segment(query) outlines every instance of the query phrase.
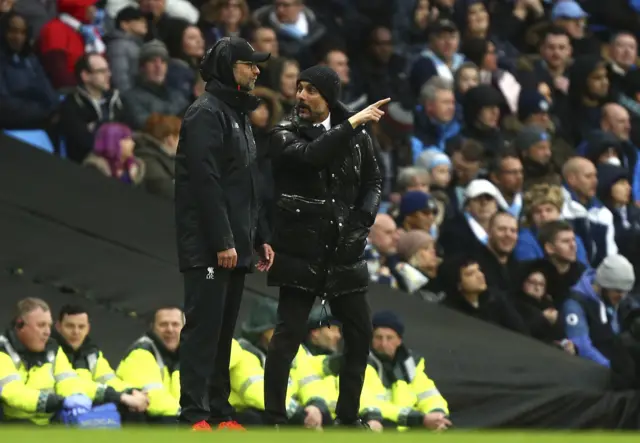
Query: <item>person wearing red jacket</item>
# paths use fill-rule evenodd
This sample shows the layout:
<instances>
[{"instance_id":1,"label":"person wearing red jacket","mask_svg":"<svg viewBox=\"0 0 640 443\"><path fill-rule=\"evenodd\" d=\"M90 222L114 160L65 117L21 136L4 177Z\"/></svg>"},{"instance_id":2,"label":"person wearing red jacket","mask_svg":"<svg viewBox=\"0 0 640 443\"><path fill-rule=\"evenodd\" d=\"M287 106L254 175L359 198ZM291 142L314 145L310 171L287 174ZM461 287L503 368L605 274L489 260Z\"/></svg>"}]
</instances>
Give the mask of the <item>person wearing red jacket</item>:
<instances>
[{"instance_id":1,"label":"person wearing red jacket","mask_svg":"<svg viewBox=\"0 0 640 443\"><path fill-rule=\"evenodd\" d=\"M74 73L74 68L77 61L85 52L91 52L104 53L106 48L96 27L92 25L97 11L95 4L98 0L58 0L58 16L45 24L40 33L38 45L42 63L55 89L77 86L77 79Z\"/></svg>"}]
</instances>

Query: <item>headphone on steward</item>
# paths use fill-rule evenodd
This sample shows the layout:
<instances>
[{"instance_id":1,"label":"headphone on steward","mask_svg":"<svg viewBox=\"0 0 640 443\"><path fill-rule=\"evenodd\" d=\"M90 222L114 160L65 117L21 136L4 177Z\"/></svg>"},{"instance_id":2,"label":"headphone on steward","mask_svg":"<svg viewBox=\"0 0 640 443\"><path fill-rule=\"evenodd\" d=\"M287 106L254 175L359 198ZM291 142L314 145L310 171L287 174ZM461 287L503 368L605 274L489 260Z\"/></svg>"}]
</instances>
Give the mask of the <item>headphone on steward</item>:
<instances>
[{"instance_id":1,"label":"headphone on steward","mask_svg":"<svg viewBox=\"0 0 640 443\"><path fill-rule=\"evenodd\" d=\"M219 76L219 74L215 55L216 51L221 44L225 43L229 43L230 39L229 37L225 37L218 40L204 55L201 60L199 69L202 78L205 82L209 81L213 77Z\"/></svg>"},{"instance_id":2,"label":"headphone on steward","mask_svg":"<svg viewBox=\"0 0 640 443\"><path fill-rule=\"evenodd\" d=\"M13 322L15 328L18 330L22 329L25 325L25 324L24 320L20 317L16 317Z\"/></svg>"}]
</instances>

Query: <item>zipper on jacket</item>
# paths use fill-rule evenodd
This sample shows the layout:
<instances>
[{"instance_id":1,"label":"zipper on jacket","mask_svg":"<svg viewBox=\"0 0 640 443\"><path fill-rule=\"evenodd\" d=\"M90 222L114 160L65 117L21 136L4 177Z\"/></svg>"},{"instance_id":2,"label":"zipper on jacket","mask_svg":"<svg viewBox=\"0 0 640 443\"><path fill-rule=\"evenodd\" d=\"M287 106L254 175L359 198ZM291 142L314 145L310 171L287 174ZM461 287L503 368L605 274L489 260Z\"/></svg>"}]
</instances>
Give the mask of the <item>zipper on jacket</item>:
<instances>
[{"instance_id":1,"label":"zipper on jacket","mask_svg":"<svg viewBox=\"0 0 640 443\"><path fill-rule=\"evenodd\" d=\"M311 204L322 205L326 203L326 200L324 200L308 198L296 195L286 194L281 194L282 197L296 201L298 201L304 203Z\"/></svg>"}]
</instances>

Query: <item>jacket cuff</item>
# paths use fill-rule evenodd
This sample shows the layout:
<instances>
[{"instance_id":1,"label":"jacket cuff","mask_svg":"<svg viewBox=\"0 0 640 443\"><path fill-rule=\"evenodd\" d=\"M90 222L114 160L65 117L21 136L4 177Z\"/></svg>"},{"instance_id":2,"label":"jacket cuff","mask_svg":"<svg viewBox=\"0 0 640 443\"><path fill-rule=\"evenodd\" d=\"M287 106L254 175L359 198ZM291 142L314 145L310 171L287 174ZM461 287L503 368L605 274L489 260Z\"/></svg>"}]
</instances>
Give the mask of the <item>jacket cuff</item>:
<instances>
[{"instance_id":1,"label":"jacket cuff","mask_svg":"<svg viewBox=\"0 0 640 443\"><path fill-rule=\"evenodd\" d=\"M103 394L101 403L112 403L119 404L120 402L121 397L123 393L117 392L113 387L108 386L106 386ZM98 402L97 399L96 397L96 402Z\"/></svg>"},{"instance_id":2,"label":"jacket cuff","mask_svg":"<svg viewBox=\"0 0 640 443\"><path fill-rule=\"evenodd\" d=\"M424 419L425 414L419 411L413 410L407 414L404 418L404 426L411 427L419 427L423 425Z\"/></svg>"},{"instance_id":3,"label":"jacket cuff","mask_svg":"<svg viewBox=\"0 0 640 443\"><path fill-rule=\"evenodd\" d=\"M49 394L41 392L38 401L37 408L37 412L41 412L52 413L56 412L62 408L64 400L64 397L59 396L55 394Z\"/></svg>"},{"instance_id":4,"label":"jacket cuff","mask_svg":"<svg viewBox=\"0 0 640 443\"><path fill-rule=\"evenodd\" d=\"M383 417L381 413L378 409L374 408L367 408L360 414L360 418L365 422L367 422L373 420L381 422L383 421Z\"/></svg>"}]
</instances>

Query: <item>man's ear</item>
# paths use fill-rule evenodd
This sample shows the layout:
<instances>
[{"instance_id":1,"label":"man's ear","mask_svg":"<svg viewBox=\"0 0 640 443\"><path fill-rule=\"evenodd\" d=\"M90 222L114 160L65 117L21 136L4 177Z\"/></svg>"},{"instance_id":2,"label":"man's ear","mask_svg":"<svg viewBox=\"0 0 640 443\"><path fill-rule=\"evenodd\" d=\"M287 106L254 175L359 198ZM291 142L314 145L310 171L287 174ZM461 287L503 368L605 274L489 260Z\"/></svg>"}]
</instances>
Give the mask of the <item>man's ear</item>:
<instances>
[{"instance_id":1,"label":"man's ear","mask_svg":"<svg viewBox=\"0 0 640 443\"><path fill-rule=\"evenodd\" d=\"M554 252L554 248L552 244L547 242L543 246L544 252L545 250L546 255L550 256Z\"/></svg>"}]
</instances>

